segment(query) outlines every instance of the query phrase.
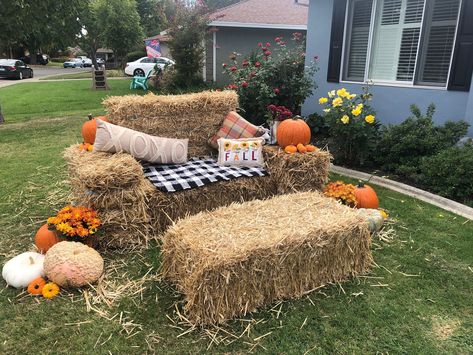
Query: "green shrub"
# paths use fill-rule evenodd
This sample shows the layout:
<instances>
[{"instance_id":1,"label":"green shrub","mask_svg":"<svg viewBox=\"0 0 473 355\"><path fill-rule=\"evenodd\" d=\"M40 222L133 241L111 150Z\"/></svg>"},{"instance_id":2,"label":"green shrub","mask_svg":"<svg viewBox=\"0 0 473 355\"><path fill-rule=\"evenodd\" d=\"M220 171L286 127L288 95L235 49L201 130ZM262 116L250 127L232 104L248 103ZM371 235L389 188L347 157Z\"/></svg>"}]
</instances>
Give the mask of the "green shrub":
<instances>
[{"instance_id":1,"label":"green shrub","mask_svg":"<svg viewBox=\"0 0 473 355\"><path fill-rule=\"evenodd\" d=\"M442 196L456 200L473 206L473 144L470 142L461 147L453 147L442 150L433 156L422 159L421 168L422 184L428 189Z\"/></svg>"},{"instance_id":2,"label":"green shrub","mask_svg":"<svg viewBox=\"0 0 473 355\"><path fill-rule=\"evenodd\" d=\"M435 110L435 104L430 104L424 116L416 105L411 105L411 109L412 115L399 125L393 125L386 127L382 130L382 137L379 141L376 155L373 157L382 171L390 172L413 181L420 181L420 165L422 158L432 156L444 149L450 148L462 137L466 134L469 126L467 122L463 121L453 122L448 122L439 127L434 126L433 117Z\"/></svg>"},{"instance_id":3,"label":"green shrub","mask_svg":"<svg viewBox=\"0 0 473 355\"><path fill-rule=\"evenodd\" d=\"M134 51L127 53L126 58L127 62L132 62L141 58L147 56L147 54L145 50L136 50L138 51Z\"/></svg>"},{"instance_id":4,"label":"green shrub","mask_svg":"<svg viewBox=\"0 0 473 355\"><path fill-rule=\"evenodd\" d=\"M238 53L233 53L230 58L230 63L222 65L224 70L230 77L233 82L226 88L236 90L239 96L239 104L245 115L246 119L258 125L263 124L266 120L269 105L284 106L295 114L299 114L302 103L312 92L315 87L313 75L317 69L315 60L307 67L305 67L304 39L301 33L294 33L292 40L295 44L290 48L286 47L286 43L282 37L276 37L273 46L269 43L259 43L257 48L250 56L238 60Z\"/></svg>"},{"instance_id":5,"label":"green shrub","mask_svg":"<svg viewBox=\"0 0 473 355\"><path fill-rule=\"evenodd\" d=\"M346 166L362 166L371 165L370 157L375 149L379 135L379 123L375 117L375 113L368 103L372 96L366 87L364 93L360 95L349 93L344 87L336 91L334 90L328 93L328 97L323 97L319 99L319 103L325 107L323 116L312 115L309 125L313 128L314 136L326 136L326 140L328 147L334 158L336 164L340 164Z\"/></svg>"},{"instance_id":6,"label":"green shrub","mask_svg":"<svg viewBox=\"0 0 473 355\"><path fill-rule=\"evenodd\" d=\"M194 3L187 6L183 3L179 2L176 7L176 13L172 20L168 31L171 39L169 42L170 53L175 63L173 67L173 71L168 73L171 77L165 81L166 85L166 90L170 91L185 90L202 85L203 79L201 75L205 50L204 42L210 20L207 11L206 7L199 2Z\"/></svg>"}]
</instances>

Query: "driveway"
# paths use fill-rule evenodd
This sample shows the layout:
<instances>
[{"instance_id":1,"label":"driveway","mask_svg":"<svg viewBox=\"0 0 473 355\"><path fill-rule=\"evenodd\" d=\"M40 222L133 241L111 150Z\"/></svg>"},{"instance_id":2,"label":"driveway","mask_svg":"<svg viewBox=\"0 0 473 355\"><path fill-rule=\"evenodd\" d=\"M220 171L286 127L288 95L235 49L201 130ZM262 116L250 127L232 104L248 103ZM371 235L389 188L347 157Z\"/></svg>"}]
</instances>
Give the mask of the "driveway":
<instances>
[{"instance_id":1,"label":"driveway","mask_svg":"<svg viewBox=\"0 0 473 355\"><path fill-rule=\"evenodd\" d=\"M0 78L0 88L16 84L28 82L36 81L40 78L61 74L67 74L78 73L91 70L91 68L66 68L68 69L58 67L40 66L32 66L34 73L34 78L30 79L16 80Z\"/></svg>"}]
</instances>

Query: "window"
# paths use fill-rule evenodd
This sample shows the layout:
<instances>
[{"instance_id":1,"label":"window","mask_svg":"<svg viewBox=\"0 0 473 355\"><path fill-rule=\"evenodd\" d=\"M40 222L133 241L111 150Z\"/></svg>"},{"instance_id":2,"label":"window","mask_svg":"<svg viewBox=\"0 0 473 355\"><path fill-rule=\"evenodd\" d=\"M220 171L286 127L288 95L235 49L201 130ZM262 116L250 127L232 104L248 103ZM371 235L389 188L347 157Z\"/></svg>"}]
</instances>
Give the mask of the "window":
<instances>
[{"instance_id":1,"label":"window","mask_svg":"<svg viewBox=\"0 0 473 355\"><path fill-rule=\"evenodd\" d=\"M143 59L139 62L144 63L154 63L154 59L152 58L148 58L148 57Z\"/></svg>"},{"instance_id":2,"label":"window","mask_svg":"<svg viewBox=\"0 0 473 355\"><path fill-rule=\"evenodd\" d=\"M407 85L428 85L445 87L447 83L454 43L460 5L460 0L350 0L347 11L344 62L342 76L343 80L363 82L367 80L385 83L399 83Z\"/></svg>"}]
</instances>

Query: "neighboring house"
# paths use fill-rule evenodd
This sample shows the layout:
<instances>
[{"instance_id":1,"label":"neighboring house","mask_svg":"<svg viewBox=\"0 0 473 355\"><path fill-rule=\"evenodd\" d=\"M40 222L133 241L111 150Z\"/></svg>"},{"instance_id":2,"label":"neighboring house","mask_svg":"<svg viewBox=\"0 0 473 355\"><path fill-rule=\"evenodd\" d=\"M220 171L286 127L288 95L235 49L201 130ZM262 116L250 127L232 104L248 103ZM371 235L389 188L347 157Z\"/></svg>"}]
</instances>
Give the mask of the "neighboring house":
<instances>
[{"instance_id":1,"label":"neighboring house","mask_svg":"<svg viewBox=\"0 0 473 355\"><path fill-rule=\"evenodd\" d=\"M113 57L113 50L106 48L99 48L98 50L97 48L96 56L97 58L101 58L107 61L111 60Z\"/></svg>"},{"instance_id":2,"label":"neighboring house","mask_svg":"<svg viewBox=\"0 0 473 355\"><path fill-rule=\"evenodd\" d=\"M438 124L447 120L465 119L473 126L473 92L470 88L473 68L473 0L310 0L307 42L307 59L318 56L320 70L314 75L318 87L313 96L306 101L303 107L303 113L322 112L317 99L333 89L344 87L351 92L360 93L364 82L372 82L373 106L377 112L377 116L382 123L399 123L409 115L409 105L416 104L424 110L432 101L437 107L435 118Z\"/></svg>"},{"instance_id":3,"label":"neighboring house","mask_svg":"<svg viewBox=\"0 0 473 355\"><path fill-rule=\"evenodd\" d=\"M287 41L289 47L291 43L290 39L295 31L305 33L307 28L308 8L308 0L245 0L218 10L210 15L213 20L209 25L211 34L206 42L206 51L204 69L204 80L213 81L219 84L228 84L230 79L223 73L222 64L229 62L229 56L234 52L246 56L254 50L259 42L265 43L270 42L274 44L274 38L283 36Z\"/></svg>"},{"instance_id":4,"label":"neighboring house","mask_svg":"<svg viewBox=\"0 0 473 355\"><path fill-rule=\"evenodd\" d=\"M166 58L170 58L171 59L170 55L170 51L168 43L170 38L169 37L166 33L166 31L164 31L159 34L148 38L144 38L144 42L151 40L158 40L160 45L161 52L161 56Z\"/></svg>"}]
</instances>

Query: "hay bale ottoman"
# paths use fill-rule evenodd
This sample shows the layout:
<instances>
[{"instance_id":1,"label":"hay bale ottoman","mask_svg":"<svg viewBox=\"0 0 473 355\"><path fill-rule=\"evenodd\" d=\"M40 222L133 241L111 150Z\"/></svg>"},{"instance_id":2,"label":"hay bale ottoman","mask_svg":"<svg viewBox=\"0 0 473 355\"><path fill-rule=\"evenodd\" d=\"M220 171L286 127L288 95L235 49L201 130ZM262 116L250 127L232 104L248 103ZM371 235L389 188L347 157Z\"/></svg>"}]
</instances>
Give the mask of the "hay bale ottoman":
<instances>
[{"instance_id":1,"label":"hay bale ottoman","mask_svg":"<svg viewBox=\"0 0 473 355\"><path fill-rule=\"evenodd\" d=\"M185 311L190 322L197 324L217 324L247 313L276 300L300 297L311 290L328 282L338 282L368 270L372 260L370 248L371 239L366 218L355 211L315 192L302 192L278 196L267 200L258 200L222 207L210 212L203 212L181 220L168 229L162 239L162 270L164 277L175 285L185 296Z\"/></svg>"}]
</instances>

